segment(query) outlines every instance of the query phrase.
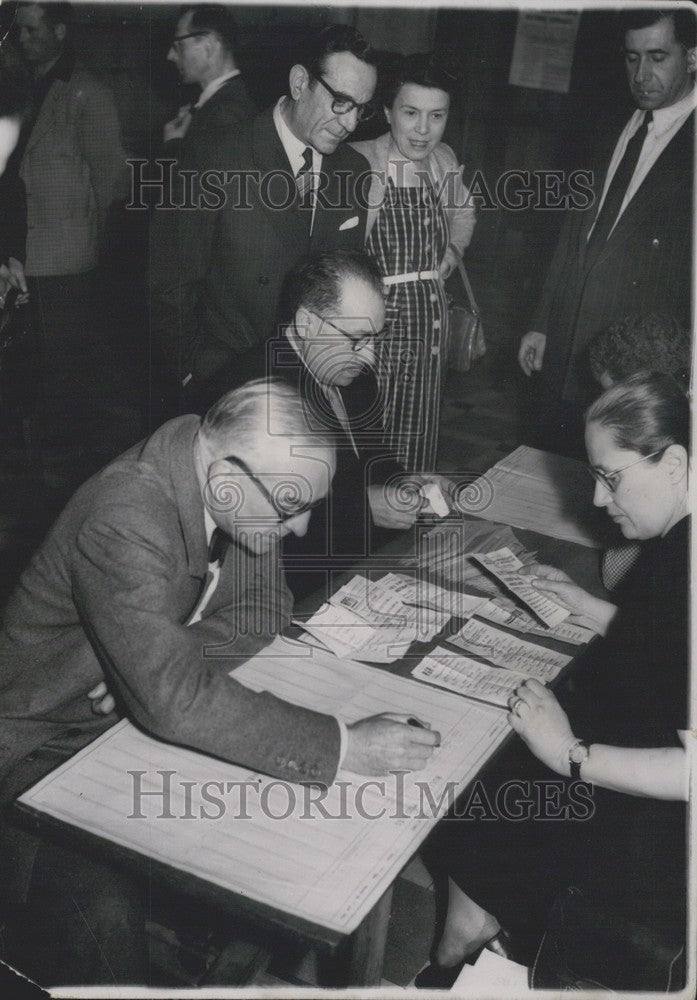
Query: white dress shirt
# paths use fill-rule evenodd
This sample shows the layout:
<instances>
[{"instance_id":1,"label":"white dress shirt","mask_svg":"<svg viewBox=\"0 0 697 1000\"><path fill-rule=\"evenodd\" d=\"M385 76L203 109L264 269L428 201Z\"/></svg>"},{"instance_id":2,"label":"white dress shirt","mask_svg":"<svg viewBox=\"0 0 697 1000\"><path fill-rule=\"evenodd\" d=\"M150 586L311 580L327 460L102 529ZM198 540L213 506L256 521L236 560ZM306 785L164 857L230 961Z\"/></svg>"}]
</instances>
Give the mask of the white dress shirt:
<instances>
[{"instance_id":1,"label":"white dress shirt","mask_svg":"<svg viewBox=\"0 0 697 1000\"><path fill-rule=\"evenodd\" d=\"M273 109L273 121L289 162L293 174L295 177L304 165L304 152L308 145L297 138L285 122L282 111L282 107L287 98L281 97ZM323 156L311 146L312 152L312 169L311 192L316 192ZM314 221L316 201L313 195L312 200L312 213L310 229L311 233Z\"/></svg>"},{"instance_id":2,"label":"white dress shirt","mask_svg":"<svg viewBox=\"0 0 697 1000\"><path fill-rule=\"evenodd\" d=\"M193 108L200 109L222 86L228 80L240 75L240 69L235 69L223 75L208 83L199 96L198 100L194 103Z\"/></svg>"},{"instance_id":3,"label":"white dress shirt","mask_svg":"<svg viewBox=\"0 0 697 1000\"><path fill-rule=\"evenodd\" d=\"M635 170L626 192L621 208L613 227L661 154L677 133L697 105L697 91L694 87L685 97L671 106L653 111L653 119L649 126ZM628 143L643 122L645 112L637 108L620 136L610 162L598 210L599 214L611 181L624 155ZM691 206L685 205L685 211L692 211Z\"/></svg>"}]
</instances>

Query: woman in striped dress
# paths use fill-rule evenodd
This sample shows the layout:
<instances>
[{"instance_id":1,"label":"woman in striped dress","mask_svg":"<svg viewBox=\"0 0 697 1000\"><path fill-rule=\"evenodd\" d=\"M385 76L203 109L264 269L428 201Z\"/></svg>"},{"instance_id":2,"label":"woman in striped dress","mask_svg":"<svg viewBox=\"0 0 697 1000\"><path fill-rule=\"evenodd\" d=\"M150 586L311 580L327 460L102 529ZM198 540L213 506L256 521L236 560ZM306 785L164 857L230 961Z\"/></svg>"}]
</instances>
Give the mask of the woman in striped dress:
<instances>
[{"instance_id":1,"label":"woman in striped dress","mask_svg":"<svg viewBox=\"0 0 697 1000\"><path fill-rule=\"evenodd\" d=\"M402 58L386 90L385 113L391 130L377 139L353 144L369 161L373 172L368 202L367 249L383 272L387 293L387 316L392 328L380 367L386 380L385 443L410 472L433 472L435 468L439 426L441 382L447 366L448 314L443 284L471 239L475 216L453 150L440 141L447 121L454 79L443 71L433 55L418 54Z\"/></svg>"}]
</instances>

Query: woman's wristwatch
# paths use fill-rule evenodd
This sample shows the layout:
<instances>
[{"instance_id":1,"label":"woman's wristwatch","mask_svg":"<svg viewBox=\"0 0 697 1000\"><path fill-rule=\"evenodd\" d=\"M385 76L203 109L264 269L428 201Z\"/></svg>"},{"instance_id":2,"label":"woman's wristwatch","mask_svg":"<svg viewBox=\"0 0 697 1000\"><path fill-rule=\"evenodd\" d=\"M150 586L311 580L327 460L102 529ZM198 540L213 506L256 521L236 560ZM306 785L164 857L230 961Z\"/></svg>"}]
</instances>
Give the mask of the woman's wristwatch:
<instances>
[{"instance_id":1,"label":"woman's wristwatch","mask_svg":"<svg viewBox=\"0 0 697 1000\"><path fill-rule=\"evenodd\" d=\"M569 747L568 754L568 760L570 768L570 776L572 780L577 781L581 780L581 767L588 759L590 752L590 745L588 742L578 739Z\"/></svg>"}]
</instances>

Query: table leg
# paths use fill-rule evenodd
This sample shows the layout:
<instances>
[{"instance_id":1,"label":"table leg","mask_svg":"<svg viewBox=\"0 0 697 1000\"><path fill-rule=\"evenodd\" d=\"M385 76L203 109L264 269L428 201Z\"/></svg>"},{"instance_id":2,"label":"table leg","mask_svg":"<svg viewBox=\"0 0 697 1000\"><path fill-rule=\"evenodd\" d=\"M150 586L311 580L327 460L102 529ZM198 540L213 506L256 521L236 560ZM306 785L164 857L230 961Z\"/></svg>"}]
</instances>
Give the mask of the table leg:
<instances>
[{"instance_id":1,"label":"table leg","mask_svg":"<svg viewBox=\"0 0 697 1000\"><path fill-rule=\"evenodd\" d=\"M392 894L392 886L390 886L351 936L346 964L346 986L379 986L382 978L385 945L391 912Z\"/></svg>"}]
</instances>

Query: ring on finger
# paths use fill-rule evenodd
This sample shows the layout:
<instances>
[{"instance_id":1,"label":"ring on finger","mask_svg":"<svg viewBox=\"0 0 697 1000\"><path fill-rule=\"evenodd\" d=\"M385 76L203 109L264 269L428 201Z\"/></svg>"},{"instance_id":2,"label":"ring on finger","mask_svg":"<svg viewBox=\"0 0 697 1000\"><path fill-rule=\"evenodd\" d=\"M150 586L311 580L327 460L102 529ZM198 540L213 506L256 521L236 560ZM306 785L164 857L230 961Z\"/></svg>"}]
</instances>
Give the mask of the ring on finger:
<instances>
[{"instance_id":1,"label":"ring on finger","mask_svg":"<svg viewBox=\"0 0 697 1000\"><path fill-rule=\"evenodd\" d=\"M518 697L514 701L511 706L511 712L518 716L520 715L519 710L519 706L524 703L522 698Z\"/></svg>"}]
</instances>

